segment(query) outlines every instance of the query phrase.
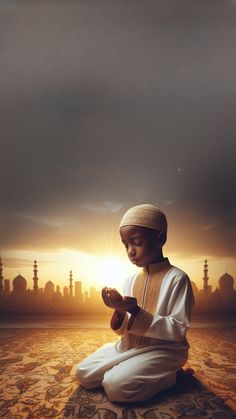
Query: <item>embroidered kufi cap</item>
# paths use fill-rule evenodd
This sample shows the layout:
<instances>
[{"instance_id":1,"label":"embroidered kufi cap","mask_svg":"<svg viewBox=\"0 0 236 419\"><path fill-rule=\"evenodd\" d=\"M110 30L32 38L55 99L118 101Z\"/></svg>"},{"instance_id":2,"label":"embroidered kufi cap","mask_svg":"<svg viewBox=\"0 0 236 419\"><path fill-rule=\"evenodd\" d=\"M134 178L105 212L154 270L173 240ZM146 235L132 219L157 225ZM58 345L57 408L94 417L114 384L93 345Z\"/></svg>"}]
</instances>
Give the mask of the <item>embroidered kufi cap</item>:
<instances>
[{"instance_id":1,"label":"embroidered kufi cap","mask_svg":"<svg viewBox=\"0 0 236 419\"><path fill-rule=\"evenodd\" d=\"M141 226L158 230L162 231L167 233L167 220L165 215L156 205L150 204L141 204L130 208L123 216L120 223L119 227L130 225L134 225Z\"/></svg>"}]
</instances>

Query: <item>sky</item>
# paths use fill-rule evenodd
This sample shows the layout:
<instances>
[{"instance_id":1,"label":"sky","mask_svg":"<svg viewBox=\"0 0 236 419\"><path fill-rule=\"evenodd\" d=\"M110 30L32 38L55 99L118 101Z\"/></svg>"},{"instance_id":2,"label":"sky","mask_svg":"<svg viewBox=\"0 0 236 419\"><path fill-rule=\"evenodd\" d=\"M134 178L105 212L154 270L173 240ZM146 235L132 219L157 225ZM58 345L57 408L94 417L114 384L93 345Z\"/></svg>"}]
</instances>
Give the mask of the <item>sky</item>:
<instances>
[{"instance_id":1,"label":"sky","mask_svg":"<svg viewBox=\"0 0 236 419\"><path fill-rule=\"evenodd\" d=\"M168 240L162 251L172 263L184 270L202 288L203 262L208 259L211 284L216 288L219 276L227 271L236 278L236 127L235 120L236 98L236 2L179 0L153 1L58 0L18 1L1 1L0 10L0 132L0 252L4 265L4 276L13 279L19 272L27 278L32 289L32 267L34 258L39 262L41 284L50 279L62 285L68 281L70 269L89 286L97 275L96 260L103 264L111 257L122 257L120 276L132 273L135 267L129 265L120 241L118 225L123 214L129 207L141 203L156 203L168 218Z\"/></svg>"}]
</instances>

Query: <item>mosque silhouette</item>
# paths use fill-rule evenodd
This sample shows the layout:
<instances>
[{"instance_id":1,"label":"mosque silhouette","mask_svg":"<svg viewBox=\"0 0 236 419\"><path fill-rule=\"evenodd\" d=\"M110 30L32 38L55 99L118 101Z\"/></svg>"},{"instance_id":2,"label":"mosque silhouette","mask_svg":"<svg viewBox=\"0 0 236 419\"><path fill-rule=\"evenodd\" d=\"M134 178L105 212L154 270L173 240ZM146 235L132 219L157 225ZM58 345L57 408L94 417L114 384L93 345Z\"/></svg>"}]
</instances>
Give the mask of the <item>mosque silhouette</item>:
<instances>
[{"instance_id":1,"label":"mosque silhouette","mask_svg":"<svg viewBox=\"0 0 236 419\"><path fill-rule=\"evenodd\" d=\"M27 288L27 280L20 274L15 277L12 282L13 289L10 291L10 280L3 277L3 265L0 257L0 314L3 315L44 315L77 314L89 316L99 315L104 316L110 315L110 310L103 302L101 295L101 290L94 287L90 287L90 292L86 291L82 293L82 282L73 280L72 270L69 274L68 286L64 286L62 295L59 286L50 281L46 282L44 288L39 288L38 267L36 259L33 265L33 289ZM193 291L195 299L195 304L193 310L193 314L206 314L210 313L217 314L236 314L236 291L234 288L234 279L229 273L225 272L219 279L217 288L212 293L212 287L208 283L209 279L208 274L208 264L206 259L204 265L203 288L198 290L195 282L191 281Z\"/></svg>"},{"instance_id":2,"label":"mosque silhouette","mask_svg":"<svg viewBox=\"0 0 236 419\"><path fill-rule=\"evenodd\" d=\"M15 277L12 282L13 289L10 291L10 279L3 279L3 265L0 257L0 311L1 315L31 314L39 315L44 314L48 315L53 314L80 314L88 315L92 314L101 315L107 315L110 309L104 305L101 295L101 291L92 286L89 291L82 292L82 282L73 280L72 270L69 274L69 284L63 288L63 295L58 284L55 286L53 282L49 280L42 289L38 285L39 280L38 275L38 267L36 259L33 265L33 289L27 288L27 280L20 274Z\"/></svg>"}]
</instances>

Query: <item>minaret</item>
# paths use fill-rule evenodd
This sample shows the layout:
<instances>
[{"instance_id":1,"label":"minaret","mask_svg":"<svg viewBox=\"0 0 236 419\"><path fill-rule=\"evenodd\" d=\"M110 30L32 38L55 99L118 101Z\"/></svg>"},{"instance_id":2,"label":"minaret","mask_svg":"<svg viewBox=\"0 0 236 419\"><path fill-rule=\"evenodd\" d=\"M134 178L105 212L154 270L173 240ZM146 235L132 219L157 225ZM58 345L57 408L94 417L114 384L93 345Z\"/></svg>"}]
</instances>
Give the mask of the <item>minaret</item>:
<instances>
[{"instance_id":1,"label":"minaret","mask_svg":"<svg viewBox=\"0 0 236 419\"><path fill-rule=\"evenodd\" d=\"M69 289L69 295L72 296L73 296L73 287L72 283L73 281L72 272L70 269L70 273L69 282L70 282Z\"/></svg>"},{"instance_id":2,"label":"minaret","mask_svg":"<svg viewBox=\"0 0 236 419\"><path fill-rule=\"evenodd\" d=\"M0 256L0 295L3 291L3 273L2 275L3 270L2 265L3 267L1 258Z\"/></svg>"},{"instance_id":3,"label":"minaret","mask_svg":"<svg viewBox=\"0 0 236 419\"><path fill-rule=\"evenodd\" d=\"M33 267L34 268L33 271L34 275L33 277L34 285L33 289L34 291L34 295L38 295L38 277L37 275L38 271L37 266L37 262L35 259Z\"/></svg>"},{"instance_id":4,"label":"minaret","mask_svg":"<svg viewBox=\"0 0 236 419\"><path fill-rule=\"evenodd\" d=\"M211 286L208 285L208 279L209 281L208 272L208 267L207 260L205 260L204 267L204 274L203 281L204 279L203 294L205 298L206 296L206 298L210 296L211 292Z\"/></svg>"},{"instance_id":5,"label":"minaret","mask_svg":"<svg viewBox=\"0 0 236 419\"><path fill-rule=\"evenodd\" d=\"M208 267L207 260L205 260L204 269L204 275L203 279L204 281L204 285L203 289L205 290L208 286L208 278L209 280L208 273Z\"/></svg>"}]
</instances>

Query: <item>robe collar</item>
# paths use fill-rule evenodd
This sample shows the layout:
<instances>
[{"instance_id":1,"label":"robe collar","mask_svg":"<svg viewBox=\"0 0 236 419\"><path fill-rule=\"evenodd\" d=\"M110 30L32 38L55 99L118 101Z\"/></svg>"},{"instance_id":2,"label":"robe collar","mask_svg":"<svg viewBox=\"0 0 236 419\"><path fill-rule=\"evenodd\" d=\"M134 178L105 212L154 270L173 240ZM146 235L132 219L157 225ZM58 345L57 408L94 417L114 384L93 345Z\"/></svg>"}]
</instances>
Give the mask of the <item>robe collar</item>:
<instances>
[{"instance_id":1,"label":"robe collar","mask_svg":"<svg viewBox=\"0 0 236 419\"><path fill-rule=\"evenodd\" d=\"M161 262L150 264L147 266L143 267L143 272L153 274L151 273L159 272L165 270L171 265L168 258L166 256Z\"/></svg>"}]
</instances>

